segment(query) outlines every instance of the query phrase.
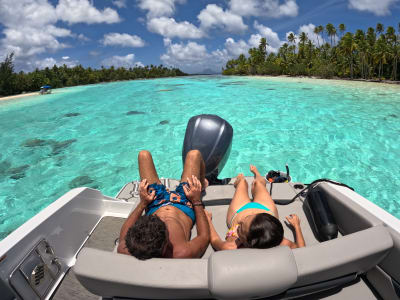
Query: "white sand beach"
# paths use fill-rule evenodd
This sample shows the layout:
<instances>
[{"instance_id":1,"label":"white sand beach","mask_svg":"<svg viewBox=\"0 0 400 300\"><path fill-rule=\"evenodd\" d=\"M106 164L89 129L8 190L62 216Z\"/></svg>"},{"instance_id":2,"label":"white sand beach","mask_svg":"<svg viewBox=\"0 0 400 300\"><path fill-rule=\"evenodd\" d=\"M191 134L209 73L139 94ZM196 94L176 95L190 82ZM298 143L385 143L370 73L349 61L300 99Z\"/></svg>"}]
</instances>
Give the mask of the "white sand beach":
<instances>
[{"instance_id":1,"label":"white sand beach","mask_svg":"<svg viewBox=\"0 0 400 300\"><path fill-rule=\"evenodd\" d=\"M18 98L22 98L23 97L39 95L39 92L33 92L31 93L27 93L16 95L8 96L4 97L0 97L0 101L10 100Z\"/></svg>"}]
</instances>

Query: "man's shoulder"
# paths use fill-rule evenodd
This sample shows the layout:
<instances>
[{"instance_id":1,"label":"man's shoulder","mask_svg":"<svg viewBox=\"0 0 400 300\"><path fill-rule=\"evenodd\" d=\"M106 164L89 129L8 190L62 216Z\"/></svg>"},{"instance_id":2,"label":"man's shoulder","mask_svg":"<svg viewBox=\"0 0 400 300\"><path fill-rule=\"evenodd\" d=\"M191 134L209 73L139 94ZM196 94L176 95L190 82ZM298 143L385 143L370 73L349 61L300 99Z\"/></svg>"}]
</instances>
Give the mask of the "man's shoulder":
<instances>
[{"instance_id":1,"label":"man's shoulder","mask_svg":"<svg viewBox=\"0 0 400 300\"><path fill-rule=\"evenodd\" d=\"M191 250L190 247L184 245L180 245L176 247L174 247L173 254L173 258L194 258L194 255Z\"/></svg>"}]
</instances>

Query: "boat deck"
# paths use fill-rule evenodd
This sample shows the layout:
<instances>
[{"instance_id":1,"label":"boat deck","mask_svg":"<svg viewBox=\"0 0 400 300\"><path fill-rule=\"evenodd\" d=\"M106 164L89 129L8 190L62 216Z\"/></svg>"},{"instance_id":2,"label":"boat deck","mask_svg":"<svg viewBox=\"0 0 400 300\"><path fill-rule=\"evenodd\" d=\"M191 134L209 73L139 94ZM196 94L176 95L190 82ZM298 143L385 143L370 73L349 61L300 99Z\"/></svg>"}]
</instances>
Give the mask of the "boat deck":
<instances>
[{"instance_id":1,"label":"boat deck","mask_svg":"<svg viewBox=\"0 0 400 300\"><path fill-rule=\"evenodd\" d=\"M203 199L207 210L212 211L214 226L221 237L225 237L227 231L226 216L229 203L232 198L234 191L232 180L229 185L221 186L211 186L207 188L206 193ZM84 246L109 251L114 251L115 247L115 241L119 236L120 230L125 218L121 218L104 216ZM307 216L306 210L303 207L303 200L301 197L287 205L277 204L280 219L284 227L285 236L287 239L294 240L294 234L285 222L285 217L293 213L298 215L301 221L301 225L306 245L311 245L319 243L314 234L310 224L310 220ZM303 298L304 299L378 299L371 290L363 279L351 285L338 289ZM54 299L69 299L73 300L78 299L99 299L99 296L92 294L82 287L76 278L71 268L52 298ZM280 187L275 184L272 191L272 197L277 203L282 202L282 199L291 199L295 195L297 191L293 186L285 185ZM134 184L127 184L117 197L129 201L135 201L138 195L133 192ZM208 258L214 251L210 245L202 258ZM170 188L173 189L179 182L174 180L169 180ZM250 188L253 177L246 177ZM196 236L196 227L194 226L192 233L192 238Z\"/></svg>"}]
</instances>

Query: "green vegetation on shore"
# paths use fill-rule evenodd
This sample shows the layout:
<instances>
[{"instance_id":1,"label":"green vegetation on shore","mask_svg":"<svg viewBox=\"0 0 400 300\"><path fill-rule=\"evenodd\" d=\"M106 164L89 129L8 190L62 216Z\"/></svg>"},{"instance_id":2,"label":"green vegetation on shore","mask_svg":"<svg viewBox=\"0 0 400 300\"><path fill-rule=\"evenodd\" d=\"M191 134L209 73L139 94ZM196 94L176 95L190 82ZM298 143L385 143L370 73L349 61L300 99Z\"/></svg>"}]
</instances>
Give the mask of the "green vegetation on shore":
<instances>
[{"instance_id":1,"label":"green vegetation on shore","mask_svg":"<svg viewBox=\"0 0 400 300\"><path fill-rule=\"evenodd\" d=\"M163 66L154 66L136 67L127 69L122 67L118 68L113 67L97 69L85 68L80 65L71 68L65 65L59 67L55 65L51 68L46 68L42 70L37 69L29 74L22 71L18 73L14 73L13 54L9 54L4 61L0 63L0 96L5 96L19 94L23 92L29 92L38 91L41 86L48 84L54 88L58 88L72 86L126 80L166 77L183 76L188 75L176 68L167 68Z\"/></svg>"},{"instance_id":2,"label":"green vegetation on shore","mask_svg":"<svg viewBox=\"0 0 400 300\"><path fill-rule=\"evenodd\" d=\"M297 36L291 32L288 36L288 43L283 44L277 53L267 53L267 40L262 37L258 48L251 48L248 52L248 58L243 53L236 59L229 60L223 70L223 75L278 75L301 76L316 76L329 79L333 77L358 79L392 80L397 81L400 77L400 70L398 66L400 59L400 22L397 34L394 28L390 26L385 29L379 22L375 28L369 27L366 32L360 29L354 33L346 32L345 24L340 24L337 29L331 24L315 27L314 32L317 38L316 42L311 41L306 33L302 32Z\"/></svg>"}]
</instances>

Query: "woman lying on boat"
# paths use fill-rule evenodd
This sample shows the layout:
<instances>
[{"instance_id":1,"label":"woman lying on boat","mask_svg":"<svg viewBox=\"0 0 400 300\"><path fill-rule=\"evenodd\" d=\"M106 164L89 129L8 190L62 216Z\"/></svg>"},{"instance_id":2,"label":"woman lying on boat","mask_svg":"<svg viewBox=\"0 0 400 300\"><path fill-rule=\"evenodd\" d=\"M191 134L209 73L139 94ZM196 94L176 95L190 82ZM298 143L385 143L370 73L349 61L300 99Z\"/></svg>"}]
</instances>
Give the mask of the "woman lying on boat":
<instances>
[{"instance_id":1,"label":"woman lying on boat","mask_svg":"<svg viewBox=\"0 0 400 300\"><path fill-rule=\"evenodd\" d=\"M284 238L284 232L282 224L279 220L278 211L275 204L266 188L266 180L259 172L255 166L250 165L250 170L254 175L251 192L254 199L252 203L248 195L248 184L242 173L238 175L234 184L236 191L228 209L226 222L229 229L224 242L218 235L212 222L212 216L210 212L206 212L210 227L211 240L211 244L215 250L225 250L243 248L257 248L264 249L274 247L279 245L288 246L293 249L306 246L304 240L300 225L300 221L297 215L293 214L285 218L295 230L295 237L296 243Z\"/></svg>"}]
</instances>

